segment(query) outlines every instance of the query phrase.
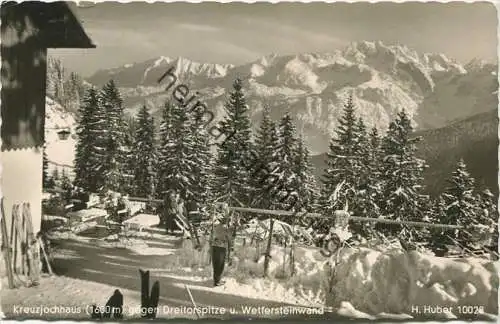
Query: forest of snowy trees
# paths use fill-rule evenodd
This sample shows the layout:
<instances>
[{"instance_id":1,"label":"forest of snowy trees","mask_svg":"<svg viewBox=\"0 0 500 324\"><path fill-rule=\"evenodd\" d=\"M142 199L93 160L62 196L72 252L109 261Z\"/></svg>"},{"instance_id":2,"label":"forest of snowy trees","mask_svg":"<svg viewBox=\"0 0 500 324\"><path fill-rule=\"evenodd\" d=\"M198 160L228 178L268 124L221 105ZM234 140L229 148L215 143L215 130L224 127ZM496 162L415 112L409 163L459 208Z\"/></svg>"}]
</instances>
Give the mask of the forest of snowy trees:
<instances>
[{"instance_id":1,"label":"forest of snowy trees","mask_svg":"<svg viewBox=\"0 0 500 324\"><path fill-rule=\"evenodd\" d=\"M310 154L290 115L286 113L277 121L271 119L269 108L265 108L258 130L254 136L244 93L243 81L235 80L225 107L226 115L218 126L221 132L232 135L222 143L214 143L203 120L202 112L186 109L182 101L168 101L164 104L158 129L149 109L145 105L134 118L127 118L118 89L112 79L101 89L92 88L86 92L79 110L78 143L76 151L74 184L90 192L118 191L133 196L162 198L162 194L170 188L175 189L187 200L195 200L204 206L217 199L232 204L258 208L318 212L328 215L348 202L350 212L358 216L462 225L482 224L492 228L498 217L494 198L489 190L478 192L464 162L457 161L456 171L450 175L448 188L437 198L426 196L422 175L427 164L416 155L416 144L419 139L415 137L409 116L404 110L399 112L386 131L367 128L362 118L358 117L352 98L347 99L327 156L327 165L322 181L316 181L310 159ZM466 231L450 231L381 224L352 222L351 228L356 237L368 238L382 233L385 237L397 237L409 242L424 242L434 249L446 244L468 246L471 240ZM333 192L340 183L344 183L338 199L332 201ZM317 221L312 225L320 230L326 221Z\"/></svg>"}]
</instances>

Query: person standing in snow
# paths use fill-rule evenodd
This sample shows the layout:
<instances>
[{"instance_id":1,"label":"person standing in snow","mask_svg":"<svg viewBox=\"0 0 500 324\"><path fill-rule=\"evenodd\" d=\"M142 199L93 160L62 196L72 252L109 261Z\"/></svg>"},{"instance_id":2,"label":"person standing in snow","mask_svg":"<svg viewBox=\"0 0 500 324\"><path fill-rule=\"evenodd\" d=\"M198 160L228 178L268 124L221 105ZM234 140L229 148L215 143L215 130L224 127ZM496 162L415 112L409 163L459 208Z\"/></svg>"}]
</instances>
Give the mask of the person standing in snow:
<instances>
[{"instance_id":1,"label":"person standing in snow","mask_svg":"<svg viewBox=\"0 0 500 324\"><path fill-rule=\"evenodd\" d=\"M117 206L117 210L116 212L117 214L118 221L121 225L130 215L130 207L128 204L128 198L125 196L120 195L118 199Z\"/></svg>"},{"instance_id":2,"label":"person standing in snow","mask_svg":"<svg viewBox=\"0 0 500 324\"><path fill-rule=\"evenodd\" d=\"M174 190L170 190L166 192L164 197L163 216L162 225L165 226L166 233L173 233L175 228L175 218L178 212L178 205L176 192Z\"/></svg>"},{"instance_id":3,"label":"person standing in snow","mask_svg":"<svg viewBox=\"0 0 500 324\"><path fill-rule=\"evenodd\" d=\"M221 206L219 211L216 211L216 215L214 215L214 219L213 228L211 235L210 241L211 247L211 257L213 269L213 274L214 286L219 286L224 283L221 279L224 269L227 251L229 243L231 239L230 231L227 226L227 219L229 212L227 205Z\"/></svg>"}]
</instances>

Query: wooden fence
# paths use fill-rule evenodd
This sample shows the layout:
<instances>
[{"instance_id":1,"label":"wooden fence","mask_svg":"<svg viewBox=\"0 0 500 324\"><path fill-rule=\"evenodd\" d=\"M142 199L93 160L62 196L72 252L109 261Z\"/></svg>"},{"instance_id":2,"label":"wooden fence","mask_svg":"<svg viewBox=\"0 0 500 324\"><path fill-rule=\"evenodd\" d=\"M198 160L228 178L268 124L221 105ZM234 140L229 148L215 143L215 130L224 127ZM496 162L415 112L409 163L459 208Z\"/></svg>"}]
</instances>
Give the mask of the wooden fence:
<instances>
[{"instance_id":1,"label":"wooden fence","mask_svg":"<svg viewBox=\"0 0 500 324\"><path fill-rule=\"evenodd\" d=\"M286 217L299 216L304 218L327 219L334 220L333 215L325 215L318 213L312 213L296 212L281 210L270 210L254 208L240 207L236 207L230 206L229 209L234 211L257 214L275 216ZM456 225L422 222L412 221L396 220L381 218L373 218L357 216L350 216L349 220L364 222L371 222L389 224L410 225L408 226L425 227L451 229L464 229L464 226ZM132 201L149 202L160 203L163 201L159 199L152 199L137 197L130 197L129 200ZM223 203L215 203L220 205Z\"/></svg>"},{"instance_id":2,"label":"wooden fence","mask_svg":"<svg viewBox=\"0 0 500 324\"><path fill-rule=\"evenodd\" d=\"M428 227L448 229L464 229L465 227L458 225L451 225L447 224L433 223L410 221L393 220L389 219L379 218L374 218L355 216L350 216L349 220L364 222L372 222L390 224L396 224L413 226L422 227ZM287 217L298 216L306 218L327 219L335 220L333 216L329 216L318 213L306 213L278 210L269 210L253 208L235 207L229 207L230 210L242 212L259 214L275 216L285 216Z\"/></svg>"},{"instance_id":3,"label":"wooden fence","mask_svg":"<svg viewBox=\"0 0 500 324\"><path fill-rule=\"evenodd\" d=\"M270 216L270 227L267 236L268 240L266 249L264 267L264 275L267 275L269 263L271 246L271 242L273 235L274 220L273 216L278 217L294 217L320 219L335 221L334 215L326 215L318 213L313 213L297 212L281 210L270 210L254 208L229 206L229 210L244 213L250 213ZM370 222L386 224L406 225L409 226L422 227L437 228L449 230L466 230L466 227L458 225L424 222L387 219L382 217L380 218L373 218L357 216L350 216L349 220L360 222ZM162 200L158 199L152 199L136 197L130 197L129 200L134 201L158 203L162 203ZM292 241L292 247L290 251L290 257L293 261L293 251L296 244ZM473 228L481 226L479 225L472 225ZM222 205L222 203L215 203L215 205ZM292 261L291 267L294 268Z\"/></svg>"}]
</instances>

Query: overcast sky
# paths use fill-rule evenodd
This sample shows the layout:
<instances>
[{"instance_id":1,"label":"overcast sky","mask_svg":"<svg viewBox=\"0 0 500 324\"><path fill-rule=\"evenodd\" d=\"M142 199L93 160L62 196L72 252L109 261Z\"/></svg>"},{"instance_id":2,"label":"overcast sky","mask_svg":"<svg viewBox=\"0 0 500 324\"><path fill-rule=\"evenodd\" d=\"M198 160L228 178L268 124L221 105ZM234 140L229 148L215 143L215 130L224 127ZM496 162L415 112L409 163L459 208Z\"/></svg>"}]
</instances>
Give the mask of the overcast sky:
<instances>
[{"instance_id":1,"label":"overcast sky","mask_svg":"<svg viewBox=\"0 0 500 324\"><path fill-rule=\"evenodd\" d=\"M401 4L389 3L370 4L366 3L347 4L343 3L306 3L254 4L234 3L230 4L208 3L199 4L179 3L126 3L104 2L82 8L74 6L75 11L93 42L97 45L97 49L50 50L49 54L61 58L68 68L87 76L99 69L119 66L128 63L139 62L162 55L173 57L181 56L197 61L215 63L245 63L271 53L284 54L310 52L327 52L342 48L352 41L369 40L380 40L389 44L404 44L419 51L443 53L461 62L465 62L476 57L490 61L497 61L497 20L495 7L488 3L405 3Z\"/></svg>"}]
</instances>

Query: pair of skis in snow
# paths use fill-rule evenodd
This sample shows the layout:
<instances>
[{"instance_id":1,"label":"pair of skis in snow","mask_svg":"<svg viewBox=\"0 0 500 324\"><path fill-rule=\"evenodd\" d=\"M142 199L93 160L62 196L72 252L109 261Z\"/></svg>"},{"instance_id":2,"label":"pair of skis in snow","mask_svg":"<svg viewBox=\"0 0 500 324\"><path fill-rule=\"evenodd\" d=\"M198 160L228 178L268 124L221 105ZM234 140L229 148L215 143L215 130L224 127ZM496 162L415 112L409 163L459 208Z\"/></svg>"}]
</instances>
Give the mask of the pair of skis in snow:
<instances>
[{"instance_id":1,"label":"pair of skis in snow","mask_svg":"<svg viewBox=\"0 0 500 324\"><path fill-rule=\"evenodd\" d=\"M150 270L146 271L139 269L140 276L141 282L141 310L142 318L152 319L156 318L157 313L158 309L159 297L159 281L155 281L152 287L150 292L149 288Z\"/></svg>"},{"instance_id":2,"label":"pair of skis in snow","mask_svg":"<svg viewBox=\"0 0 500 324\"><path fill-rule=\"evenodd\" d=\"M14 273L25 286L38 286L40 277L39 266L40 257L38 244L39 240L34 236L30 205L29 203L15 204L12 209L11 228L10 238L8 235L4 209L3 198L1 207L2 217L1 225L2 229L2 245L9 283L9 287L14 288ZM19 276L16 266L17 257L21 258L21 265L20 272L28 277L29 282L24 282Z\"/></svg>"}]
</instances>

